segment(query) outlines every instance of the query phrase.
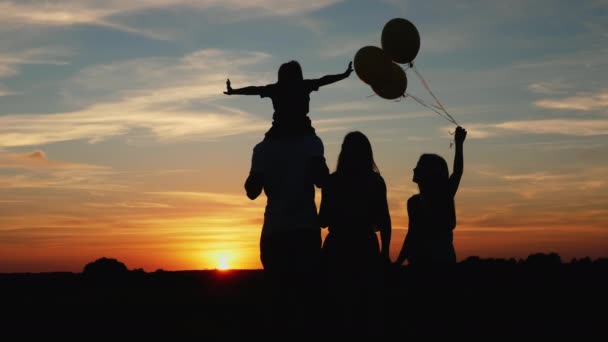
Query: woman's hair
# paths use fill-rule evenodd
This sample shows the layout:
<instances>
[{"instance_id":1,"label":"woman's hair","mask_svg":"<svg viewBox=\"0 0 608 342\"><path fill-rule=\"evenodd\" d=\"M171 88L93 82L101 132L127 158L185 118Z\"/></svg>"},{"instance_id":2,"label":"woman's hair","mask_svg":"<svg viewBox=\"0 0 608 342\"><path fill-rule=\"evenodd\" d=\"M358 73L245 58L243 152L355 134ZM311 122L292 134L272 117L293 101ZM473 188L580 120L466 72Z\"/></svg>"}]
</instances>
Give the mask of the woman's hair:
<instances>
[{"instance_id":1,"label":"woman's hair","mask_svg":"<svg viewBox=\"0 0 608 342\"><path fill-rule=\"evenodd\" d=\"M288 83L295 82L303 80L303 76L302 69L300 65L297 61L293 60L288 62L281 65L278 71L278 83Z\"/></svg>"},{"instance_id":2,"label":"woman's hair","mask_svg":"<svg viewBox=\"0 0 608 342\"><path fill-rule=\"evenodd\" d=\"M371 144L367 137L362 133L358 131L354 131L347 134L344 138L340 154L339 154L336 172L341 175L358 174L370 172L380 173L374 161Z\"/></svg>"},{"instance_id":3,"label":"woman's hair","mask_svg":"<svg viewBox=\"0 0 608 342\"><path fill-rule=\"evenodd\" d=\"M447 164L444 158L435 154L421 154L414 173L414 182L418 183L420 192L431 195L442 195L447 194L449 181L449 173Z\"/></svg>"}]
</instances>

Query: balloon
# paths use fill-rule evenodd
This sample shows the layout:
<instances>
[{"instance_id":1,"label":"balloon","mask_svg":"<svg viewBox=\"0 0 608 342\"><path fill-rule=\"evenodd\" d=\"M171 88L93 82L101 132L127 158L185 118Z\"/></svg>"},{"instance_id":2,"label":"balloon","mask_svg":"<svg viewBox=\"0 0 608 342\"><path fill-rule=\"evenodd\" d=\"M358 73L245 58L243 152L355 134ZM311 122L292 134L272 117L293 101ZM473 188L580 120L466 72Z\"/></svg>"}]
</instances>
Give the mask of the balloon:
<instances>
[{"instance_id":1,"label":"balloon","mask_svg":"<svg viewBox=\"0 0 608 342\"><path fill-rule=\"evenodd\" d=\"M420 36L416 27L409 20L401 18L394 18L386 23L382 31L381 40L382 47L394 62L402 64L412 62L418 53L420 48Z\"/></svg>"},{"instance_id":2,"label":"balloon","mask_svg":"<svg viewBox=\"0 0 608 342\"><path fill-rule=\"evenodd\" d=\"M390 65L392 62L387 54L381 48L374 46L364 46L357 51L354 58L354 68L356 73L362 81L368 84L378 83L383 76L390 72Z\"/></svg>"},{"instance_id":3,"label":"balloon","mask_svg":"<svg viewBox=\"0 0 608 342\"><path fill-rule=\"evenodd\" d=\"M379 96L386 99L396 99L404 95L407 87L407 78L404 70L397 64L391 61L389 71L382 76L382 77L378 82L371 85L375 93Z\"/></svg>"}]
</instances>

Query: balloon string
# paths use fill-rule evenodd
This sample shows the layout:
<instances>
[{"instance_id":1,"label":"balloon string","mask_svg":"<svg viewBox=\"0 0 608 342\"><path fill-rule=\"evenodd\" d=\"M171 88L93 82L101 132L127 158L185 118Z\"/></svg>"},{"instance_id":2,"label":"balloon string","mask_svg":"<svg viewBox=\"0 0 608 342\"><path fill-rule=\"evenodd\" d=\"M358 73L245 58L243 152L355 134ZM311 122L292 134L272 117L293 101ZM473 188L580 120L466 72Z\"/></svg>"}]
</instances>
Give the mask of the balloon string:
<instances>
[{"instance_id":1,"label":"balloon string","mask_svg":"<svg viewBox=\"0 0 608 342\"><path fill-rule=\"evenodd\" d=\"M414 71L419 78L421 82L425 88L429 93L435 100L439 106L441 110L447 113L447 112L441 103L431 90L428 84L416 67L412 65L412 70L414 70Z\"/></svg>"},{"instance_id":2,"label":"balloon string","mask_svg":"<svg viewBox=\"0 0 608 342\"><path fill-rule=\"evenodd\" d=\"M420 99L410 94L405 94L406 97L410 97L416 101L420 104L428 108L443 118L454 124L458 125L458 124L448 117L445 116L440 112L432 108L437 106L431 106L425 103ZM450 141L449 147L452 148L452 147L454 143L453 141ZM454 135L455 132L452 132L448 131L450 135Z\"/></svg>"},{"instance_id":3,"label":"balloon string","mask_svg":"<svg viewBox=\"0 0 608 342\"><path fill-rule=\"evenodd\" d=\"M456 121L447 111L439 100L434 94L431 90L428 84L422 76L421 74L416 67L412 64L411 68L416 74L425 88L429 93L435 100L439 107L434 106L435 108L440 109L449 117L450 121L455 124L458 125Z\"/></svg>"},{"instance_id":4,"label":"balloon string","mask_svg":"<svg viewBox=\"0 0 608 342\"><path fill-rule=\"evenodd\" d=\"M412 95L408 93L406 96L410 97L423 106L431 110L436 113L443 118L451 122L456 124L453 119L450 118L445 116L445 115L433 108L435 106L431 106L427 104L423 101L415 96Z\"/></svg>"}]
</instances>

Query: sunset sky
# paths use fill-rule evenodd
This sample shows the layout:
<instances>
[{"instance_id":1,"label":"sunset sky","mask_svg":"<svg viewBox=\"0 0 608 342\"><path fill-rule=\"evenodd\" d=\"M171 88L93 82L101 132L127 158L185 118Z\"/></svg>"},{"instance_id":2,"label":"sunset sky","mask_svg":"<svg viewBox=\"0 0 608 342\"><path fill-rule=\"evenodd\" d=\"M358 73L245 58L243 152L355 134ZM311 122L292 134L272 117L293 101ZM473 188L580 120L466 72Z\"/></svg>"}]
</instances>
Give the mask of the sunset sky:
<instances>
[{"instance_id":1,"label":"sunset sky","mask_svg":"<svg viewBox=\"0 0 608 342\"><path fill-rule=\"evenodd\" d=\"M421 35L421 49L414 63L448 111L469 132L465 144L465 171L456 200L458 223L455 233L455 246L459 261L469 256L523 258L535 252L558 252L566 262L575 257L608 258L608 1L510 1L168 0L76 0L34 1L0 1L0 272L82 271L85 264L103 256L119 259L131 268L176 270L221 268L261 269L258 246L266 197L250 201L242 188L249 169L252 149L270 126L273 109L269 98L224 95L226 77L237 87L275 83L280 63L298 59L307 79L343 72L360 47L380 44L381 29L388 20L398 17L413 21ZM343 136L356 129L370 137L379 169L386 180L393 227L391 256L395 259L407 230L406 200L418 190L410 178L420 153L431 152L445 156L451 169L454 149L449 146L454 125L409 98L398 102L381 99L353 73L350 78L312 93L310 117L324 144L328 165L333 171ZM410 69L407 92L432 104L432 99Z\"/></svg>"}]
</instances>

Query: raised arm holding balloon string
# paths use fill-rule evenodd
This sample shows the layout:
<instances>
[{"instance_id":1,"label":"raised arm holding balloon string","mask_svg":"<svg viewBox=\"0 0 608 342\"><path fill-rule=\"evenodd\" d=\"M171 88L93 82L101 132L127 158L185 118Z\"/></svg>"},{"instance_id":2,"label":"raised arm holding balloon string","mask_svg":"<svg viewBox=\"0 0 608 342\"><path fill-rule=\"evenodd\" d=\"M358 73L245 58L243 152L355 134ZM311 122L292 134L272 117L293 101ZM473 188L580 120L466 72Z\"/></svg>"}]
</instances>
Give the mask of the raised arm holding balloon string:
<instances>
[{"instance_id":1,"label":"raised arm holding balloon string","mask_svg":"<svg viewBox=\"0 0 608 342\"><path fill-rule=\"evenodd\" d=\"M408 216L409 222L407 235L404 240L403 246L395 263L399 266L407 259L411 265L437 266L456 264L456 256L453 244L453 231L456 226L456 218L454 198L458 189L463 172L463 144L467 134L465 129L458 126L455 133L455 145L456 145L452 175L448 177L448 169L447 164L443 158L435 154L423 154L414 169L413 182L417 183L420 191L419 193L410 197L407 203Z\"/></svg>"}]
</instances>

